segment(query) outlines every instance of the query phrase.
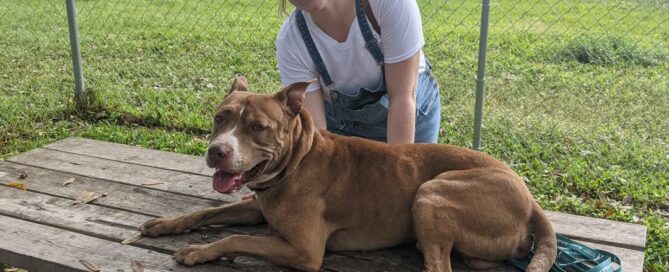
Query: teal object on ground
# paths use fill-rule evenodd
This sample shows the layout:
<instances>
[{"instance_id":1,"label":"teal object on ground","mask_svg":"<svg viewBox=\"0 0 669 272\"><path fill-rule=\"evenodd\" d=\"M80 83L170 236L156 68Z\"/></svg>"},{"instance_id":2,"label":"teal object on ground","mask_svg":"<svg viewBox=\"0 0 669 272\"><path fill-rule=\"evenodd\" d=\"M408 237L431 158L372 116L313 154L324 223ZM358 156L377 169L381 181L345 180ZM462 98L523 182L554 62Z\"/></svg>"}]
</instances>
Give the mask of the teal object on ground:
<instances>
[{"instance_id":1,"label":"teal object on ground","mask_svg":"<svg viewBox=\"0 0 669 272\"><path fill-rule=\"evenodd\" d=\"M557 233L557 257L555 262L551 268L550 272L623 272L621 259L610 252L591 248L585 245L570 239ZM523 271L525 271L534 253L533 249L525 258L512 260L507 263Z\"/></svg>"}]
</instances>

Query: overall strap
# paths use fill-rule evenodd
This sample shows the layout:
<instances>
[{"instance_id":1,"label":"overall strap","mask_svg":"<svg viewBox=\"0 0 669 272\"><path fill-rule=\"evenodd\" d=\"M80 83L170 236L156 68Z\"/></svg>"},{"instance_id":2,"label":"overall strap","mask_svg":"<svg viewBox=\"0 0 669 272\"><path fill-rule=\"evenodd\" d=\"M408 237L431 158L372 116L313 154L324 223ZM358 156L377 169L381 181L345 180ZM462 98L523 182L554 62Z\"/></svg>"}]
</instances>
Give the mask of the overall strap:
<instances>
[{"instance_id":1,"label":"overall strap","mask_svg":"<svg viewBox=\"0 0 669 272\"><path fill-rule=\"evenodd\" d=\"M377 39L373 36L372 31L366 17L365 10L360 0L355 0L356 14L360 30L365 40L366 47L369 51L375 60L378 65L383 65L384 61L384 56L378 44ZM371 9L370 12L371 15Z\"/></svg>"},{"instance_id":2,"label":"overall strap","mask_svg":"<svg viewBox=\"0 0 669 272\"><path fill-rule=\"evenodd\" d=\"M322 78L323 82L328 88L333 89L332 86L333 82L328 72L317 48L310 33L303 14L301 10L297 9L296 8L295 13L296 22L300 32L303 40L307 48L308 52L312 59L316 67L318 74Z\"/></svg>"}]
</instances>

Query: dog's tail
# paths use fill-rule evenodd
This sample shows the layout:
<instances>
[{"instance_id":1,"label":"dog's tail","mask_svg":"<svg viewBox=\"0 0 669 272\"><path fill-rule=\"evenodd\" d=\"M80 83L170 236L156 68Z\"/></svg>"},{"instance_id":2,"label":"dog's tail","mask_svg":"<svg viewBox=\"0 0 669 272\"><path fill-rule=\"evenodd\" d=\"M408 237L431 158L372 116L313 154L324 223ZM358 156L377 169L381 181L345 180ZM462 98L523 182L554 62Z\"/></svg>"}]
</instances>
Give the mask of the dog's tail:
<instances>
[{"instance_id":1,"label":"dog's tail","mask_svg":"<svg viewBox=\"0 0 669 272\"><path fill-rule=\"evenodd\" d=\"M556 258L557 252L557 242L555 233L548 218L536 202L535 201L533 209L532 221L534 237L534 255L528 266L526 271L537 272L545 272L549 271Z\"/></svg>"}]
</instances>

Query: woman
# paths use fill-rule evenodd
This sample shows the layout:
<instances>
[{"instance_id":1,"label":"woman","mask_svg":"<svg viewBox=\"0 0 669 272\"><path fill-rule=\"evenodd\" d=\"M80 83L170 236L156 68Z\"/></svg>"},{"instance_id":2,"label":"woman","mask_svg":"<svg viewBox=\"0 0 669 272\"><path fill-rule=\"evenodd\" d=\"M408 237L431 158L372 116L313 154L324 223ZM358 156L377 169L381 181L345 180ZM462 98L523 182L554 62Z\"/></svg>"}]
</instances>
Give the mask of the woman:
<instances>
[{"instance_id":1,"label":"woman","mask_svg":"<svg viewBox=\"0 0 669 272\"><path fill-rule=\"evenodd\" d=\"M422 50L424 43L419 9L415 0L295 0L289 0L297 9L285 21L276 39L277 57L282 83L286 85L301 81L319 79L306 88L305 106L312 116L316 126L338 134L356 136L392 143L437 142L440 123L440 99L438 87ZM285 0L280 4L285 7Z\"/></svg>"}]
</instances>

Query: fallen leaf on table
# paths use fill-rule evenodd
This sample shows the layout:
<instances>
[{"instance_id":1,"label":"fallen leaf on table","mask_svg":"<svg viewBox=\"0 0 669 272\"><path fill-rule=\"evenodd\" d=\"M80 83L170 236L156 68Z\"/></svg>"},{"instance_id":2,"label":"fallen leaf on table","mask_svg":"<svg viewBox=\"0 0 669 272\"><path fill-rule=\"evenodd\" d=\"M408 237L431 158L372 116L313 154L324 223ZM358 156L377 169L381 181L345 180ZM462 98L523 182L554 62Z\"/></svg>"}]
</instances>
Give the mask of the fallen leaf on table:
<instances>
[{"instance_id":1,"label":"fallen leaf on table","mask_svg":"<svg viewBox=\"0 0 669 272\"><path fill-rule=\"evenodd\" d=\"M71 178L67 180L62 183L62 186L66 186L74 182L75 180L75 178Z\"/></svg>"},{"instance_id":2,"label":"fallen leaf on table","mask_svg":"<svg viewBox=\"0 0 669 272\"><path fill-rule=\"evenodd\" d=\"M129 238L128 238L122 241L121 244L126 245L131 244L137 241L143 237L141 236L143 235L139 234L133 237Z\"/></svg>"},{"instance_id":3,"label":"fallen leaf on table","mask_svg":"<svg viewBox=\"0 0 669 272\"><path fill-rule=\"evenodd\" d=\"M25 171L21 170L19 174L19 179L26 179L28 177L28 173Z\"/></svg>"},{"instance_id":4,"label":"fallen leaf on table","mask_svg":"<svg viewBox=\"0 0 669 272\"><path fill-rule=\"evenodd\" d=\"M142 185L146 185L150 186L154 185L163 184L163 182L156 180L152 179L148 179L148 180L141 184Z\"/></svg>"},{"instance_id":5,"label":"fallen leaf on table","mask_svg":"<svg viewBox=\"0 0 669 272\"><path fill-rule=\"evenodd\" d=\"M7 186L22 190L26 191L27 190L27 186L24 183L20 182L9 182L4 184L8 185Z\"/></svg>"},{"instance_id":6,"label":"fallen leaf on table","mask_svg":"<svg viewBox=\"0 0 669 272\"><path fill-rule=\"evenodd\" d=\"M97 264L90 261L84 260L80 260L78 261L91 271L95 272L99 272L100 270L100 268Z\"/></svg>"},{"instance_id":7,"label":"fallen leaf on table","mask_svg":"<svg viewBox=\"0 0 669 272\"><path fill-rule=\"evenodd\" d=\"M143 263L140 262L135 260L132 260L132 262L131 267L133 272L142 272L144 271L144 267Z\"/></svg>"},{"instance_id":8,"label":"fallen leaf on table","mask_svg":"<svg viewBox=\"0 0 669 272\"><path fill-rule=\"evenodd\" d=\"M99 198L101 195L95 192L84 192L78 196L75 200L75 204L85 204L90 202L94 200Z\"/></svg>"}]
</instances>

